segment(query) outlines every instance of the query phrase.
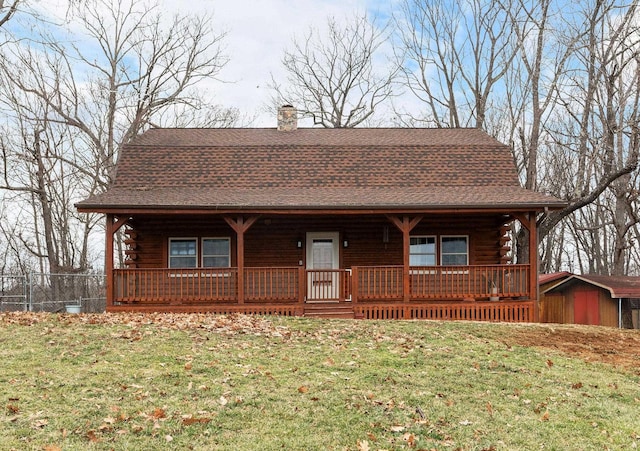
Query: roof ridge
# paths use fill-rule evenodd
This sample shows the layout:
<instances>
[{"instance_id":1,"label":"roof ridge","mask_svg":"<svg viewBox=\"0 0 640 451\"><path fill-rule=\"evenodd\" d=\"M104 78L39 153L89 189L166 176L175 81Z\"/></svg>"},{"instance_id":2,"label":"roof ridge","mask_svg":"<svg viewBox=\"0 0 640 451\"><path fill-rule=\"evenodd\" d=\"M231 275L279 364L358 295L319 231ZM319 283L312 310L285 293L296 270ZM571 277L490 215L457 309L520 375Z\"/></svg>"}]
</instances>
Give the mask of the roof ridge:
<instances>
[{"instance_id":1,"label":"roof ridge","mask_svg":"<svg viewBox=\"0 0 640 451\"><path fill-rule=\"evenodd\" d=\"M317 149L322 148L359 148L363 147L378 148L407 148L416 147L431 148L435 147L440 148L450 148L471 147L480 148L484 147L489 148L496 148L511 147L506 144L500 142L492 143L463 143L449 144L445 143L439 144L419 144L415 143L411 144L385 143L378 144L364 143L360 144L352 143L348 143L343 145L335 144L319 144L305 143L301 144L291 143L276 143L254 144L235 144L227 143L213 144L186 145L173 143L165 145L154 143L144 144L146 143L137 144L139 143L125 143L124 146L142 148L146 147L159 148L187 148L198 149L216 147L235 148L233 147L244 148L285 147L305 148L305 147Z\"/></svg>"}]
</instances>

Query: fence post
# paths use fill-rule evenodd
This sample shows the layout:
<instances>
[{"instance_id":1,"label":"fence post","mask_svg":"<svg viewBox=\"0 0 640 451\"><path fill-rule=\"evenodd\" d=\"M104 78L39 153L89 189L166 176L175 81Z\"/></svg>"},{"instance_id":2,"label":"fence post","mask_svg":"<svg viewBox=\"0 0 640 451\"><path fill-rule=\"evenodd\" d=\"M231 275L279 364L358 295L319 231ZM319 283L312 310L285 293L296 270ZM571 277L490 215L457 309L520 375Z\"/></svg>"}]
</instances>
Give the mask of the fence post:
<instances>
[{"instance_id":1,"label":"fence post","mask_svg":"<svg viewBox=\"0 0 640 451\"><path fill-rule=\"evenodd\" d=\"M29 273L27 276L29 281L29 285L28 298L29 296L28 303L28 311L33 311L33 273Z\"/></svg>"}]
</instances>

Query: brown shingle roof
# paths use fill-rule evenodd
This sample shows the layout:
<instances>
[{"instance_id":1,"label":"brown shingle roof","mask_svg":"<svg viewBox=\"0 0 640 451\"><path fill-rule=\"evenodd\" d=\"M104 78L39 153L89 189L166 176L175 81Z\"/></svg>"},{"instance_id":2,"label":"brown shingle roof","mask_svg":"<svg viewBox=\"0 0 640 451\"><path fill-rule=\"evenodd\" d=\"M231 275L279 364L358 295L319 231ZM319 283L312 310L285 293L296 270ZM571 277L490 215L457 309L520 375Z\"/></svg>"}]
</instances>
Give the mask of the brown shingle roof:
<instances>
[{"instance_id":1,"label":"brown shingle roof","mask_svg":"<svg viewBox=\"0 0 640 451\"><path fill-rule=\"evenodd\" d=\"M84 210L124 207L141 208L183 207L188 208L352 208L384 207L441 208L457 206L481 208L514 206L538 208L561 205L557 199L521 189L510 149L478 129L301 129L291 132L280 132L274 129L152 129L137 137L122 150L115 180L107 192L78 204Z\"/></svg>"},{"instance_id":2,"label":"brown shingle roof","mask_svg":"<svg viewBox=\"0 0 640 451\"><path fill-rule=\"evenodd\" d=\"M569 284L573 284L581 281L604 289L609 291L612 298L640 298L640 277L626 276L587 275L571 275L559 284L545 291L545 292L553 292L561 290Z\"/></svg>"}]
</instances>

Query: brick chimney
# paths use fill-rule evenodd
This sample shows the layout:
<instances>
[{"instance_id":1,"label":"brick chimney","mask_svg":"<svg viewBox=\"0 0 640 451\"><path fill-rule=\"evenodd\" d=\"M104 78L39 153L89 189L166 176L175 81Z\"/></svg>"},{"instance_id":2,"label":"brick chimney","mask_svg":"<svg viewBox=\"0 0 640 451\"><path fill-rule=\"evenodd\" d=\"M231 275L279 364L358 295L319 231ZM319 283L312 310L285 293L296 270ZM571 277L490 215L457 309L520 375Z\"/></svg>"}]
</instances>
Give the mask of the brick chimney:
<instances>
[{"instance_id":1,"label":"brick chimney","mask_svg":"<svg viewBox=\"0 0 640 451\"><path fill-rule=\"evenodd\" d=\"M284 105L278 109L277 122L277 130L286 132L295 131L297 128L297 112L295 108L291 105Z\"/></svg>"}]
</instances>

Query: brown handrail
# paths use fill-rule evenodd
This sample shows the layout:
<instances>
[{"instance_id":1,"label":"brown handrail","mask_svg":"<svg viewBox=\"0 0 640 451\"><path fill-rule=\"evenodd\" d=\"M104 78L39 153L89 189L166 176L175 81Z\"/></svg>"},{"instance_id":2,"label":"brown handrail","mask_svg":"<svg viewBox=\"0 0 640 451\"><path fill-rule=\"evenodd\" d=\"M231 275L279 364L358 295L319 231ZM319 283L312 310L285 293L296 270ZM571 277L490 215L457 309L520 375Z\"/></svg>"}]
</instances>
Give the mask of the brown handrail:
<instances>
[{"instance_id":1,"label":"brown handrail","mask_svg":"<svg viewBox=\"0 0 640 451\"><path fill-rule=\"evenodd\" d=\"M358 266L351 274L351 270L305 270L299 267L245 267L244 278L245 301L267 303L335 300L340 301L349 300L354 295L358 302L395 301L403 300L403 266ZM173 304L199 302L237 302L238 285L237 268L209 268L165 269L114 269L114 302L166 303ZM409 272L410 300L448 300L507 298L512 299L529 298L530 265L470 265L466 266L445 266L411 267Z\"/></svg>"}]
</instances>

